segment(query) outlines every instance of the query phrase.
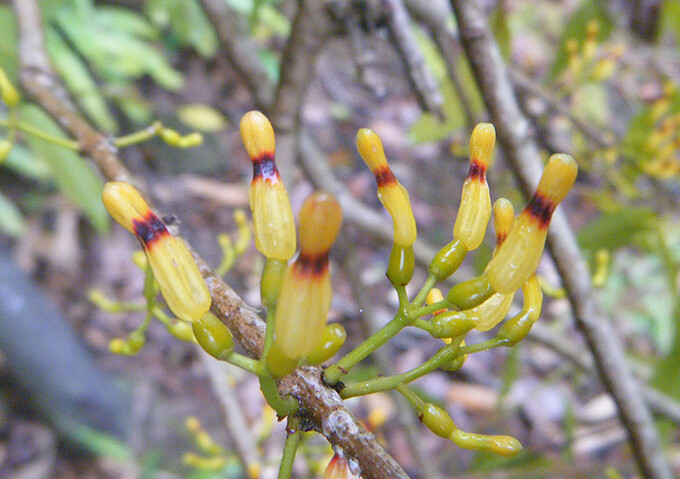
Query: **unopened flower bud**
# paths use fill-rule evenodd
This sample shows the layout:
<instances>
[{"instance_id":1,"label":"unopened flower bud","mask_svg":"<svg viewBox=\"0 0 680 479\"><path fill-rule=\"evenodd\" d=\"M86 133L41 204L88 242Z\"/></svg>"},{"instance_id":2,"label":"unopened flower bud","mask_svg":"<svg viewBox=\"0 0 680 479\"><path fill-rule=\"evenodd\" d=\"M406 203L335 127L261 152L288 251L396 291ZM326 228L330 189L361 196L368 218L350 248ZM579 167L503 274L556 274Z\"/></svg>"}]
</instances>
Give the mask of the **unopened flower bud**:
<instances>
[{"instance_id":1,"label":"unopened flower bud","mask_svg":"<svg viewBox=\"0 0 680 479\"><path fill-rule=\"evenodd\" d=\"M496 248L498 248L505 240L514 219L514 208L511 202L505 198L499 198L493 205L493 212L494 226L496 238Z\"/></svg>"},{"instance_id":2,"label":"unopened flower bud","mask_svg":"<svg viewBox=\"0 0 680 479\"><path fill-rule=\"evenodd\" d=\"M0 97L5 104L10 107L16 106L20 101L21 98L19 93L9 79L5 71L0 67Z\"/></svg>"},{"instance_id":3,"label":"unopened flower bud","mask_svg":"<svg viewBox=\"0 0 680 479\"><path fill-rule=\"evenodd\" d=\"M468 175L463 185L461 201L453 232L454 238L460 239L465 245L468 250L477 249L483 240L491 214L491 205L489 189L486 179L486 172L491 162L492 153L495 142L495 129L491 123L480 123L473 130L470 142L470 166Z\"/></svg>"},{"instance_id":4,"label":"unopened flower bud","mask_svg":"<svg viewBox=\"0 0 680 479\"><path fill-rule=\"evenodd\" d=\"M233 337L227 326L214 315L209 312L192 323L193 334L201 348L209 354L217 359L224 360L233 352Z\"/></svg>"},{"instance_id":5,"label":"unopened flower bud","mask_svg":"<svg viewBox=\"0 0 680 479\"><path fill-rule=\"evenodd\" d=\"M554 209L564 198L573 185L577 174L577 164L569 155L556 154L551 156L532 198L526 208L513 222L505 242L500 247L488 266L488 276L492 286L498 293L510 293L522 286L537 267L543 251L548 228Z\"/></svg>"},{"instance_id":6,"label":"unopened flower bud","mask_svg":"<svg viewBox=\"0 0 680 479\"><path fill-rule=\"evenodd\" d=\"M184 242L171 234L165 224L149 207L137 190L130 184L123 182L110 182L105 185L103 192L103 201L111 216L120 224L134 234L140 242L145 252L151 269L170 310L180 319L192 321L202 317L210 308L211 298L206 285L189 250Z\"/></svg>"},{"instance_id":7,"label":"unopened flower bud","mask_svg":"<svg viewBox=\"0 0 680 479\"><path fill-rule=\"evenodd\" d=\"M321 342L331 299L331 289L328 253L338 234L342 220L342 212L339 202L328 192L316 192L306 199L300 212L300 254L293 264L288 267L283 278L276 308L273 345L267 360L267 369L275 376L285 375L293 369L297 361L313 352Z\"/></svg>"},{"instance_id":8,"label":"unopened flower bud","mask_svg":"<svg viewBox=\"0 0 680 479\"><path fill-rule=\"evenodd\" d=\"M275 148L275 139L273 129L268 119L260 111L251 111L242 118L240 125L241 136L249 156L253 163L253 178L248 191L255 235L255 244L259 251L267 257L286 261L294 255L296 247L295 224L287 192L280 177L274 158Z\"/></svg>"},{"instance_id":9,"label":"unopened flower bud","mask_svg":"<svg viewBox=\"0 0 680 479\"><path fill-rule=\"evenodd\" d=\"M378 189L378 197L393 219L394 237L394 244L399 247L411 246L415 242L417 234L416 225L407 190L401 185L392 172L387 162L381 141L377 134L370 129L364 128L357 133L357 146L359 153L374 175Z\"/></svg>"},{"instance_id":10,"label":"unopened flower bud","mask_svg":"<svg viewBox=\"0 0 680 479\"><path fill-rule=\"evenodd\" d=\"M313 365L321 364L323 363L335 355L345 342L347 335L343 326L338 323L332 323L325 326L323 331L321 340L314 351L306 357L306 363Z\"/></svg>"},{"instance_id":11,"label":"unopened flower bud","mask_svg":"<svg viewBox=\"0 0 680 479\"><path fill-rule=\"evenodd\" d=\"M522 310L515 316L509 319L500 329L496 337L501 340L506 340L506 346L513 346L526 337L532 326L539 318L541 311L543 294L536 275L533 273L522 287L524 302Z\"/></svg>"}]
</instances>

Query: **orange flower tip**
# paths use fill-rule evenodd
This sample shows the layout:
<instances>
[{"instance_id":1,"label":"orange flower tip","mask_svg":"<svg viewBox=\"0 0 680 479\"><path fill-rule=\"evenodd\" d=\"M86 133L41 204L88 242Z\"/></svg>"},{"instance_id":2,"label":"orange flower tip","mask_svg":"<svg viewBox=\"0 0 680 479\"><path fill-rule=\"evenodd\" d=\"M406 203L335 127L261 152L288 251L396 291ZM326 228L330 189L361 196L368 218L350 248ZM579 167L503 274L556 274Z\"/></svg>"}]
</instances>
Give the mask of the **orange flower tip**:
<instances>
[{"instance_id":1,"label":"orange flower tip","mask_svg":"<svg viewBox=\"0 0 680 479\"><path fill-rule=\"evenodd\" d=\"M474 129L471 135L470 146L470 159L471 157L470 171L468 175L469 178L483 178L486 171L490 165L491 159L496 137L494 126L490 123L479 123Z\"/></svg>"},{"instance_id":2,"label":"orange flower tip","mask_svg":"<svg viewBox=\"0 0 680 479\"><path fill-rule=\"evenodd\" d=\"M358 131L357 136L357 147L359 154L376 176L376 180L378 176L377 170L382 167L387 167L387 170L389 170L381 141L377 134L368 128L363 128Z\"/></svg>"},{"instance_id":3,"label":"orange flower tip","mask_svg":"<svg viewBox=\"0 0 680 479\"><path fill-rule=\"evenodd\" d=\"M547 227L550 221L553 212L555 208L565 197L573 185L575 181L578 169L575 161L571 156L564 154L555 154L550 157L549 161L544 170L538 186L525 211L532 217L536 219L541 227Z\"/></svg>"},{"instance_id":4,"label":"orange flower tip","mask_svg":"<svg viewBox=\"0 0 680 479\"><path fill-rule=\"evenodd\" d=\"M258 111L250 111L243 116L240 123L240 131L242 139L249 156L255 162L265 157L271 158L273 163L275 148L275 137L273 128L270 122L264 114Z\"/></svg>"},{"instance_id":5,"label":"orange flower tip","mask_svg":"<svg viewBox=\"0 0 680 479\"><path fill-rule=\"evenodd\" d=\"M301 255L318 256L322 254L326 254L337 237L342 223L343 217L342 209L339 203L332 194L324 191L318 191L309 196L303 203L299 216L300 225L299 232L299 240Z\"/></svg>"}]
</instances>

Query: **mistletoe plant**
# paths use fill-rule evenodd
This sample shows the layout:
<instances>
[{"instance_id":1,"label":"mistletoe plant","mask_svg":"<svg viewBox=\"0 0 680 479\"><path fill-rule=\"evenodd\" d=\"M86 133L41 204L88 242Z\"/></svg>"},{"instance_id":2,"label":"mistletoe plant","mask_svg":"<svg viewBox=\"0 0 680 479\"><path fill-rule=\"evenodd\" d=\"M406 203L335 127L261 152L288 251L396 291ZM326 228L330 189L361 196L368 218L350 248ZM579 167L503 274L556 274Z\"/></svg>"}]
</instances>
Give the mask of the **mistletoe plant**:
<instances>
[{"instance_id":1,"label":"mistletoe plant","mask_svg":"<svg viewBox=\"0 0 680 479\"><path fill-rule=\"evenodd\" d=\"M346 398L395 389L409 400L428 429L464 448L514 457L521 449L520 442L510 436L477 434L460 431L445 410L419 397L407 384L437 369L459 370L468 354L503 346L512 347L524 338L541 313L542 294L534 273L542 254L551 215L573 185L577 172L576 162L564 153L551 156L530 202L516 218L510 201L499 198L492 207L486 173L491 163L495 139L494 125L482 123L473 130L470 143L470 168L462 189L461 205L453 229L453 239L436 254L429 266L426 281L411 300L406 290L415 268L413 247L418 232L407 192L391 171L378 136L368 128L359 130L356 148L376 178L378 197L393 219L394 237L386 275L400 298L397 312L391 321L350 352L324 369L324 381ZM289 432L279 472L279 479L289 478L301 431L295 425L298 403L295 398L278 395L277 381L302 365L321 364L333 357L345 340L345 332L338 324L325 324L331 300L329 251L343 223L340 204L329 192L315 192L305 200L300 212L298 236L288 196L275 163L275 140L272 125L262 113L253 110L243 117L239 129L254 170L249 196L257 249L267 258L261 280L261 303L267 308L264 352L258 360L234 353L232 335L223 323L209 313L211 297L188 248L149 207L138 192L128 183L110 182L104 188L103 202L113 218L137 237L146 253L148 265L170 310L180 319L191 324L194 340L210 354L258 375L264 397L281 419L289 417ZM418 327L445 344L426 362L401 374L352 382L342 380L354 367L406 327ZM454 273L468 253L481 245L493 210L497 246L483 274L452 286L445 295L436 287ZM516 292L522 289L524 306L518 314L506 320L492 339L476 344L465 344L466 334L474 329L488 331L504 321ZM337 458L327 470L327 478L338 474Z\"/></svg>"}]
</instances>

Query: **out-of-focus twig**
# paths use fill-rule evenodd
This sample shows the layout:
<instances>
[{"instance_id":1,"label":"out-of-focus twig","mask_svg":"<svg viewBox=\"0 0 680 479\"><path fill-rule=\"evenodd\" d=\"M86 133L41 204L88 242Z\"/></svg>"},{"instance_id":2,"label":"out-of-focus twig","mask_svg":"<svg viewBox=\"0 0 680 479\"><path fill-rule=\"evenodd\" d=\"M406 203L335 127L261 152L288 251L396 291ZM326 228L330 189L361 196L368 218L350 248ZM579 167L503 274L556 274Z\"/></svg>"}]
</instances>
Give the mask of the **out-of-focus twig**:
<instances>
[{"instance_id":1,"label":"out-of-focus twig","mask_svg":"<svg viewBox=\"0 0 680 479\"><path fill-rule=\"evenodd\" d=\"M83 153L90 156L103 175L108 179L130 179L109 139L91 127L78 113L72 105L60 81L53 71L46 54L39 6L36 0L15 0L13 4L16 15L20 40L20 62L22 83L28 95L39 104L60 123L63 129L81 142ZM301 403L301 414L305 415L305 423L326 437L330 443L344 451L347 456L356 460L365 479L409 478L406 473L369 432L346 411L337 392L327 387L321 378L321 369L314 367L300 368L280 381L279 389L282 394L296 397ZM205 279L213 300L211 309L229 328L236 339L251 357L258 358L262 350L264 335L264 323L218 275L199 256L195 255L198 266Z\"/></svg>"},{"instance_id":2,"label":"out-of-focus twig","mask_svg":"<svg viewBox=\"0 0 680 479\"><path fill-rule=\"evenodd\" d=\"M263 109L270 105L274 96L274 87L259 59L257 47L246 30L246 26L240 14L231 8L228 2L221 0L200 0L201 4L217 33L220 43L221 50L239 75L253 96L258 107Z\"/></svg>"},{"instance_id":3,"label":"out-of-focus twig","mask_svg":"<svg viewBox=\"0 0 680 479\"><path fill-rule=\"evenodd\" d=\"M548 240L548 246L562 279L569 298L577 326L584 336L593 355L599 376L617 404L620 418L627 431L631 448L641 473L645 478L672 478L670 470L661 450L651 417L640 392L639 384L633 377L624 355L621 343L602 314L593 296L590 278L586 265L580 253L573 233L563 212L558 208L553 217ZM458 23L461 41L471 65L507 159L525 195L529 196L537 182L541 169L541 160L535 142L530 136L528 122L519 109L509 76L498 47L488 26L479 2L467 0L452 0L451 3Z\"/></svg>"},{"instance_id":4,"label":"out-of-focus twig","mask_svg":"<svg viewBox=\"0 0 680 479\"><path fill-rule=\"evenodd\" d=\"M388 28L394 44L406 68L407 74L416 95L424 110L434 114L439 118L443 117L442 107L443 103L443 98L436 80L425 60L422 50L417 43L411 23L410 17L402 0L383 0Z\"/></svg>"}]
</instances>

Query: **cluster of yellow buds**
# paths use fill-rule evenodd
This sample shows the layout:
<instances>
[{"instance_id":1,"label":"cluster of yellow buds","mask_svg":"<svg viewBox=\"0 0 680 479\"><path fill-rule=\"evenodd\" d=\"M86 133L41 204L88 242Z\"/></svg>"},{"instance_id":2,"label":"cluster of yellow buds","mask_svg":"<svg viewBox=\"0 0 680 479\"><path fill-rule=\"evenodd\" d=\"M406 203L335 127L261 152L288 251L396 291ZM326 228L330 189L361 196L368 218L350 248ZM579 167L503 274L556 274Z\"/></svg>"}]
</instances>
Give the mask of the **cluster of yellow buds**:
<instances>
[{"instance_id":1,"label":"cluster of yellow buds","mask_svg":"<svg viewBox=\"0 0 680 479\"><path fill-rule=\"evenodd\" d=\"M593 19L586 25L585 40L580 48L575 38L571 38L566 42L567 62L567 74L574 80L603 81L609 78L615 70L618 61L625 51L625 47L621 42L608 46L601 45L598 41L601 29L601 24L597 19Z\"/></svg>"},{"instance_id":2,"label":"cluster of yellow buds","mask_svg":"<svg viewBox=\"0 0 680 479\"><path fill-rule=\"evenodd\" d=\"M112 217L120 224L135 235L142 246L160 290L170 309L178 318L188 321L195 321L207 313L211 304L210 294L190 251L183 240L172 235L163 221L153 212L137 190L128 183L118 181L106 183L103 192L103 202Z\"/></svg>"}]
</instances>

